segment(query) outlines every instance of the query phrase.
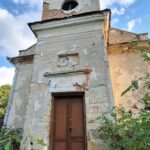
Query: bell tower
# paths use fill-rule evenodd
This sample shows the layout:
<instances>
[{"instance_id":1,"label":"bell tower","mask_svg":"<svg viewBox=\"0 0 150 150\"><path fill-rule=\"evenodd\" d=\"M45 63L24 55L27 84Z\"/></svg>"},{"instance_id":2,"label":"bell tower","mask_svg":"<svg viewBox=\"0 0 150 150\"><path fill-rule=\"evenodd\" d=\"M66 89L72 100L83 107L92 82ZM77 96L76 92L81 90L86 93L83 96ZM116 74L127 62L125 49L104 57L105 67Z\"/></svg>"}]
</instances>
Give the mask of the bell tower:
<instances>
[{"instance_id":1,"label":"bell tower","mask_svg":"<svg viewBox=\"0 0 150 150\"><path fill-rule=\"evenodd\" d=\"M100 7L99 0L44 0L43 3L43 9L42 20L45 20L55 18L65 17L69 16L83 13L87 12L96 11L100 10Z\"/></svg>"}]
</instances>

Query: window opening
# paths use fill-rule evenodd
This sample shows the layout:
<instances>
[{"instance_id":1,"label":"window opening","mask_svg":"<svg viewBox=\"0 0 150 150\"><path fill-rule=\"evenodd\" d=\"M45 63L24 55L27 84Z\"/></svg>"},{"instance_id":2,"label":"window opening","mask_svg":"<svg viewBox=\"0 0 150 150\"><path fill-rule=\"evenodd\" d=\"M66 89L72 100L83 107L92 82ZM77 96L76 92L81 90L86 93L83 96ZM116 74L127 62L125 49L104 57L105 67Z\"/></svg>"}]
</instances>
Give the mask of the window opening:
<instances>
[{"instance_id":1,"label":"window opening","mask_svg":"<svg viewBox=\"0 0 150 150\"><path fill-rule=\"evenodd\" d=\"M77 7L78 5L78 3L76 1L72 0L71 1L67 1L63 4L62 9L66 11L72 10L73 9Z\"/></svg>"}]
</instances>

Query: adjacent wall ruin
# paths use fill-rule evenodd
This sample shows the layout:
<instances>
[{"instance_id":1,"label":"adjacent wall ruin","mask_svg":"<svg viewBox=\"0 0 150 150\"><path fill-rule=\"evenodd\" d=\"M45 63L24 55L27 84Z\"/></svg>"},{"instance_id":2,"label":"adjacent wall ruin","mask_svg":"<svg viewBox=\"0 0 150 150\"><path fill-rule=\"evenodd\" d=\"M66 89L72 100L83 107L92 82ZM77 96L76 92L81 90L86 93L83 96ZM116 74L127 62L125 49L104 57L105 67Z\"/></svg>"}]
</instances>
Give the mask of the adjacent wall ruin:
<instances>
[{"instance_id":1,"label":"adjacent wall ruin","mask_svg":"<svg viewBox=\"0 0 150 150\"><path fill-rule=\"evenodd\" d=\"M144 62L143 58L141 57L140 50L131 46L132 42L136 42L138 47L143 46L148 46L148 34L146 33L141 34L137 34L117 29L112 28L111 30L110 28L109 41L108 52L109 60L109 64L111 77L113 90L114 98L116 106L122 105L130 111L131 109L131 111L136 113L137 112L139 108L144 108L143 104L139 103L137 100L137 96L133 93L129 93L125 96L121 97L122 92L130 85L132 81L144 76L145 73L150 72L150 67L148 63Z\"/></svg>"}]
</instances>

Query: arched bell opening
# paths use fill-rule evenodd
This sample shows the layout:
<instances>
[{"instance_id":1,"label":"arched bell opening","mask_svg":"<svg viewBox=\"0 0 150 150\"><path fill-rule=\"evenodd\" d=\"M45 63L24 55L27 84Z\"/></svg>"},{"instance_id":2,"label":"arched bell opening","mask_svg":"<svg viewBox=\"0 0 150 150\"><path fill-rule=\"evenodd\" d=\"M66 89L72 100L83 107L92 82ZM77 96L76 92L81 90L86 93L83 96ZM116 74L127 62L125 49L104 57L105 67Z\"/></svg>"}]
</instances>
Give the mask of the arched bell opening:
<instances>
[{"instance_id":1,"label":"arched bell opening","mask_svg":"<svg viewBox=\"0 0 150 150\"><path fill-rule=\"evenodd\" d=\"M62 10L67 11L72 10L78 6L78 2L74 0L66 0L63 4L62 6Z\"/></svg>"}]
</instances>

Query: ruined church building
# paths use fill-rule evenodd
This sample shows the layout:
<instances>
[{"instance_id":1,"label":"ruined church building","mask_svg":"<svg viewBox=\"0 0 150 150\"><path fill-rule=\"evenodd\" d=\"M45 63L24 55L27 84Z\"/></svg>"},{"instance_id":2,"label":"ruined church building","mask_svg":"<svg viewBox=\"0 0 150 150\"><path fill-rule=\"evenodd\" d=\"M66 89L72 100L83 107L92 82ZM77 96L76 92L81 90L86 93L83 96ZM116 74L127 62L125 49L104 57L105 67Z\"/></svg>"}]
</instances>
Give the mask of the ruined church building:
<instances>
[{"instance_id":1,"label":"ruined church building","mask_svg":"<svg viewBox=\"0 0 150 150\"><path fill-rule=\"evenodd\" d=\"M26 50L21 50L18 57L9 58L9 61L14 64L16 70L10 98L5 117L4 124L9 127L23 129L23 138L20 150L31 150L31 146L35 150L103 150L108 149L107 145L92 133L97 127L96 118L114 106L114 98L117 105L120 98L121 91L128 85L135 74L140 76L142 72L146 72L149 68L144 63L136 51L130 51L127 45L129 42L136 41L140 44L144 44L148 38L147 33L139 34L132 33L113 28L111 28L111 11L108 9L100 10L99 0L43 0L43 7L42 20L28 24L31 30L37 38L37 43ZM34 141L34 137L40 137L47 146L41 146Z\"/></svg>"}]
</instances>

